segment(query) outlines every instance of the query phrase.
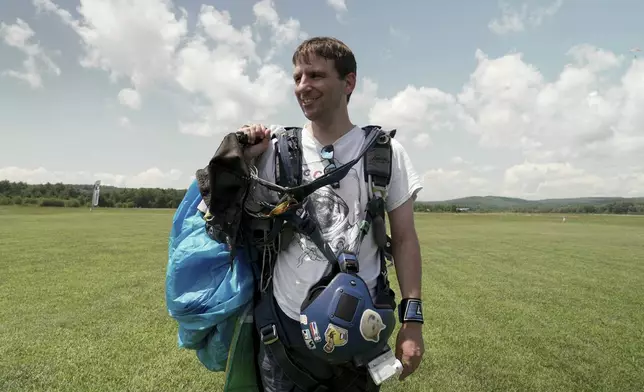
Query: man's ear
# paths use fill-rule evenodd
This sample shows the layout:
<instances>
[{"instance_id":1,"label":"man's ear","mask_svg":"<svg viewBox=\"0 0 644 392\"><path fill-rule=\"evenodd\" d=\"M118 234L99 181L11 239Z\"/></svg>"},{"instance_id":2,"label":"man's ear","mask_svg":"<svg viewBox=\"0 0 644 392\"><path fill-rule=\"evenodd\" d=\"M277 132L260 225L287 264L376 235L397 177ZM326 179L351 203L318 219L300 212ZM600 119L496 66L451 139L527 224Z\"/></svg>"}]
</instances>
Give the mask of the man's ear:
<instances>
[{"instance_id":1,"label":"man's ear","mask_svg":"<svg viewBox=\"0 0 644 392\"><path fill-rule=\"evenodd\" d=\"M345 94L350 94L355 90L356 86L356 73L349 73L345 78Z\"/></svg>"}]
</instances>

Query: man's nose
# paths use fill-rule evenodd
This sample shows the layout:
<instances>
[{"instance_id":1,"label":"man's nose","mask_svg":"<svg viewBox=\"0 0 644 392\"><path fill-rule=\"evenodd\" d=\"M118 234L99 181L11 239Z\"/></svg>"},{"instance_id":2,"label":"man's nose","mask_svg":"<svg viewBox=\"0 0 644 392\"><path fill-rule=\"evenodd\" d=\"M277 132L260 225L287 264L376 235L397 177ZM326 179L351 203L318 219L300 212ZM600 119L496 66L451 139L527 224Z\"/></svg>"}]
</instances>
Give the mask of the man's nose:
<instances>
[{"instance_id":1,"label":"man's nose","mask_svg":"<svg viewBox=\"0 0 644 392\"><path fill-rule=\"evenodd\" d=\"M309 81L307 77L305 76L303 76L299 81L298 86L297 84L296 90L299 92L305 92L311 89L311 86Z\"/></svg>"}]
</instances>

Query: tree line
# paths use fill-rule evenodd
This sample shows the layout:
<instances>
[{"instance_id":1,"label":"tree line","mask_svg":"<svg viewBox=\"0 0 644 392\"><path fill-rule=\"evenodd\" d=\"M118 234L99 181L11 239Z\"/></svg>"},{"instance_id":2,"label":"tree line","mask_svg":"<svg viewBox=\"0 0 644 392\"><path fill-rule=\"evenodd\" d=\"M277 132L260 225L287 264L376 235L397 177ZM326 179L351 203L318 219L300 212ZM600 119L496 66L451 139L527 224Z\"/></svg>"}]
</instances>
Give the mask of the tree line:
<instances>
[{"instance_id":1,"label":"tree line","mask_svg":"<svg viewBox=\"0 0 644 392\"><path fill-rule=\"evenodd\" d=\"M22 182L12 182L5 180L0 182L0 205L33 205L55 207L90 207L93 193L93 185L61 184L63 183L29 184ZM186 189L154 188L123 188L108 186L101 186L100 190L99 207L116 208L177 208L186 193Z\"/></svg>"},{"instance_id":2,"label":"tree line","mask_svg":"<svg viewBox=\"0 0 644 392\"><path fill-rule=\"evenodd\" d=\"M644 215L644 202L640 201L627 201L614 201L606 203L592 204L588 204L584 203L560 205L554 204L536 204L521 206L506 206L502 207L492 206L471 206L448 203L433 203L419 202L415 203L414 208L415 212L448 212L459 213L476 212L481 213L502 212L525 213L542 213L597 214L621 214Z\"/></svg>"},{"instance_id":3,"label":"tree line","mask_svg":"<svg viewBox=\"0 0 644 392\"><path fill-rule=\"evenodd\" d=\"M569 202L564 203L542 202L525 202L515 205L500 205L479 203L425 202L419 201L415 203L414 208L416 212L452 212L456 213L479 212L551 213L604 214L644 214L644 199L628 199L596 202L592 203L585 199L579 199L579 203ZM32 205L58 207L90 207L93 191L93 184L66 184L60 183L32 184L2 180L0 184L0 205ZM157 188L122 188L110 186L101 186L99 202L99 207L114 208L177 208L185 195L187 189Z\"/></svg>"}]
</instances>

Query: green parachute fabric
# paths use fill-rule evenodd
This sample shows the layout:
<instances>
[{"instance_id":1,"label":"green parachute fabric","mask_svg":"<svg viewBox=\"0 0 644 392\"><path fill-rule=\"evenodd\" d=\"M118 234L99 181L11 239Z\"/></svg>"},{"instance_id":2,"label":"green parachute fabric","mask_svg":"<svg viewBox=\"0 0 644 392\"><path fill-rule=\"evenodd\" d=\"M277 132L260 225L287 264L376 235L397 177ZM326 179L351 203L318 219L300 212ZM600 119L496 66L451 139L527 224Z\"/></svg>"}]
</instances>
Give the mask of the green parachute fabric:
<instances>
[{"instance_id":1,"label":"green parachute fabric","mask_svg":"<svg viewBox=\"0 0 644 392\"><path fill-rule=\"evenodd\" d=\"M231 344L226 371L226 376L224 392L261 392L262 388L258 381L258 376L255 365L256 359L254 343L254 336L255 332L253 320L253 306L249 303L237 320Z\"/></svg>"}]
</instances>

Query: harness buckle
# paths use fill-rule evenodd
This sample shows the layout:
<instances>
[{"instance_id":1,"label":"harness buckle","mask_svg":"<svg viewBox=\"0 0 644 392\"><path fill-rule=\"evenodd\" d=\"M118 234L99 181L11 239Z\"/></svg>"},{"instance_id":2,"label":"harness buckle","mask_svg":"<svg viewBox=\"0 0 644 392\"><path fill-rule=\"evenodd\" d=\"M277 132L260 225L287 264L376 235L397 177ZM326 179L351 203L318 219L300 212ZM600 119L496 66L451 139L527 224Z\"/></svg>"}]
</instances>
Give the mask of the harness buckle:
<instances>
[{"instance_id":1,"label":"harness buckle","mask_svg":"<svg viewBox=\"0 0 644 392\"><path fill-rule=\"evenodd\" d=\"M260 332L262 342L266 345L267 345L271 344L275 342L279 339L277 333L277 332L275 324L271 324L261 328L259 332Z\"/></svg>"},{"instance_id":2,"label":"harness buckle","mask_svg":"<svg viewBox=\"0 0 644 392\"><path fill-rule=\"evenodd\" d=\"M372 191L375 196L376 194L380 197L384 199L387 195L387 190L385 186L383 186L375 185L373 182L372 185Z\"/></svg>"},{"instance_id":3,"label":"harness buckle","mask_svg":"<svg viewBox=\"0 0 644 392\"><path fill-rule=\"evenodd\" d=\"M340 267L341 271L345 272L359 273L359 264L357 258L355 254L351 252L344 251L339 254L337 259Z\"/></svg>"},{"instance_id":4,"label":"harness buckle","mask_svg":"<svg viewBox=\"0 0 644 392\"><path fill-rule=\"evenodd\" d=\"M387 182L386 178L370 174L368 176L368 183L371 189L372 195L378 195L379 198L386 199L388 191L387 188Z\"/></svg>"},{"instance_id":5,"label":"harness buckle","mask_svg":"<svg viewBox=\"0 0 644 392\"><path fill-rule=\"evenodd\" d=\"M302 233L308 236L312 234L316 227L315 223L311 218L309 213L304 207L300 207L294 212L292 221L298 230Z\"/></svg>"}]
</instances>

